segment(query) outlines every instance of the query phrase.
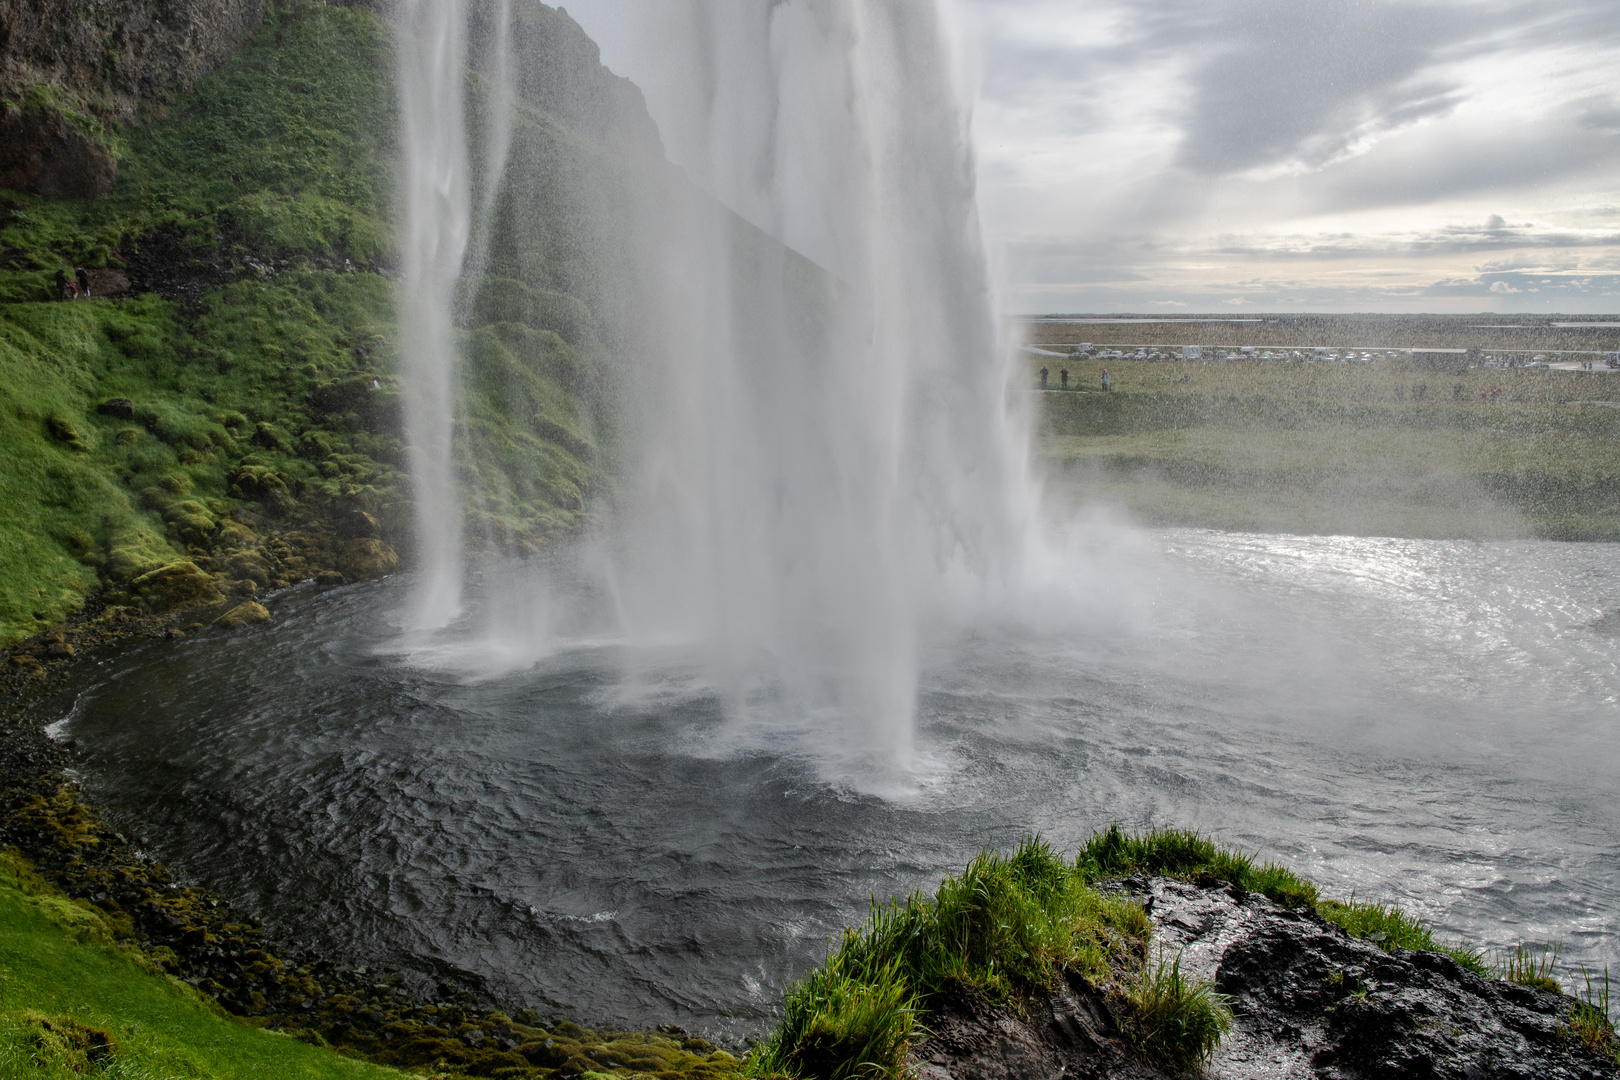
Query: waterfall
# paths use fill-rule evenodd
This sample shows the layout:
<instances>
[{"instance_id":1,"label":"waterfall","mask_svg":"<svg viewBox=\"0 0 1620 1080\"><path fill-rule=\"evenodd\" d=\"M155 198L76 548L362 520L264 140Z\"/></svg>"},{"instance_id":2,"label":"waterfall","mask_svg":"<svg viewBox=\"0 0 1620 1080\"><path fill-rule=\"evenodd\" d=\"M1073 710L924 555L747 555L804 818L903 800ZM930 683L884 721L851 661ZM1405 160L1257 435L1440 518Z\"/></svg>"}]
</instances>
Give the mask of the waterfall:
<instances>
[{"instance_id":1,"label":"waterfall","mask_svg":"<svg viewBox=\"0 0 1620 1080\"><path fill-rule=\"evenodd\" d=\"M655 60L643 68L655 119L676 166L622 158L623 187L577 192L576 204L631 253L596 313L616 352L616 475L580 561L611 608L606 636L644 658L680 641L726 704L734 732L795 740L848 776L904 776L912 767L922 631L950 597L996 592L1017 575L1033 506L1023 467L1024 440L1007 408L1005 359L978 222L968 113L946 0L689 0L615 9ZM460 4L413 0L402 9L401 81L405 163L405 289L402 316L420 568L411 625L443 629L462 607L462 527L452 454L454 373L451 301L463 262L477 274L485 242L474 228L463 105L465 14ZM486 574L476 654L522 664L544 654L555 630L550 583L506 569ZM498 45L481 191L482 217L492 204L508 144L512 76Z\"/></svg>"},{"instance_id":2,"label":"waterfall","mask_svg":"<svg viewBox=\"0 0 1620 1080\"><path fill-rule=\"evenodd\" d=\"M912 764L921 627L952 589L997 590L1017 571L1033 504L1023 467L1024 441L1007 409L1006 372L975 204L974 163L946 5L922 0L695 1L638 9L628 29L642 47L633 75L643 80L671 157L704 188L778 244L698 201L665 203L640 226L659 277L645 292L659 323L656 348L641 359L625 426L642 440L611 546L619 606L630 638L654 641L685 632L704 642L709 665L740 725L773 736L793 731L845 773L906 771Z\"/></svg>"},{"instance_id":3,"label":"waterfall","mask_svg":"<svg viewBox=\"0 0 1620 1080\"><path fill-rule=\"evenodd\" d=\"M452 304L471 229L471 199L463 98L465 11L459 0L404 0L399 9L398 82L401 109L402 191L400 334L408 454L416 513L416 561L420 574L406 618L410 630L442 628L460 615L462 605L463 561L461 502L455 481L454 422L455 343Z\"/></svg>"}]
</instances>

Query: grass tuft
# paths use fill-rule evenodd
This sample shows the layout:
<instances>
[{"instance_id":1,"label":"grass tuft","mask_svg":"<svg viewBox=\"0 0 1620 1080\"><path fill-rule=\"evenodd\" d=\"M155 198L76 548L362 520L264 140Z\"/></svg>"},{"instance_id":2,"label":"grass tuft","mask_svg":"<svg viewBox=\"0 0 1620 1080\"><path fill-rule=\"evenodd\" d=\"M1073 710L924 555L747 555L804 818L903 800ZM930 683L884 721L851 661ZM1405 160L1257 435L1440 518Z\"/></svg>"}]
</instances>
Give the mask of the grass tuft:
<instances>
[{"instance_id":1,"label":"grass tuft","mask_svg":"<svg viewBox=\"0 0 1620 1080\"><path fill-rule=\"evenodd\" d=\"M1583 965L1584 988L1577 996L1577 1003L1571 1012L1565 1030L1566 1034L1587 1049L1608 1056L1620 1066L1620 1039L1617 1035L1611 1003L1609 970L1605 967L1599 983Z\"/></svg>"},{"instance_id":2,"label":"grass tuft","mask_svg":"<svg viewBox=\"0 0 1620 1080\"><path fill-rule=\"evenodd\" d=\"M1170 828L1155 828L1139 834L1127 834L1117 823L1093 834L1077 855L1076 862L1090 877L1122 876L1140 872L1197 880L1201 878L1221 880L1264 895L1288 907L1306 907L1315 904L1319 895L1315 885L1275 863L1256 864L1255 857L1218 845L1214 840L1192 831Z\"/></svg>"},{"instance_id":3,"label":"grass tuft","mask_svg":"<svg viewBox=\"0 0 1620 1080\"><path fill-rule=\"evenodd\" d=\"M1137 1051L1145 1057L1176 1070L1188 1071L1208 1060L1234 1022L1227 998L1214 990L1210 983L1190 981L1180 970L1180 952L1167 964L1161 951L1156 963L1146 964L1124 984L1123 994L1131 1006L1131 1015L1124 1032Z\"/></svg>"},{"instance_id":4,"label":"grass tuft","mask_svg":"<svg viewBox=\"0 0 1620 1080\"><path fill-rule=\"evenodd\" d=\"M1482 976L1493 977L1495 973L1487 963L1482 952L1457 944L1436 940L1428 924L1391 906L1372 902L1357 902L1352 894L1348 901L1320 900L1315 907L1317 914L1329 922L1339 926L1353 937L1370 941L1389 951L1400 948L1441 953L1450 957L1464 968Z\"/></svg>"},{"instance_id":5,"label":"grass tuft","mask_svg":"<svg viewBox=\"0 0 1620 1080\"><path fill-rule=\"evenodd\" d=\"M916 1027L916 1004L896 961L875 969L861 968L857 961L841 953L794 985L786 995L783 1021L750 1062L755 1075L823 1078L829 1080L899 1076Z\"/></svg>"},{"instance_id":6,"label":"grass tuft","mask_svg":"<svg viewBox=\"0 0 1620 1080\"><path fill-rule=\"evenodd\" d=\"M1020 1008L1031 994L1053 988L1063 972L1075 972L1095 982L1105 980L1116 967L1130 967L1145 951L1152 925L1140 906L1126 898L1105 895L1087 886L1084 873L1036 836L1023 841L1011 854L981 852L959 876L948 876L931 897L917 892L902 900L873 904L871 916L861 928L848 930L826 963L788 990L782 1023L748 1061L749 1073L837 1080L854 1076L897 1076L921 1015L952 989L971 988L992 1003Z\"/></svg>"},{"instance_id":7,"label":"grass tuft","mask_svg":"<svg viewBox=\"0 0 1620 1080\"><path fill-rule=\"evenodd\" d=\"M1564 991L1554 974L1561 945L1557 943L1526 944L1521 942L1510 952L1504 951L1491 971L1495 977L1521 985L1560 994Z\"/></svg>"}]
</instances>

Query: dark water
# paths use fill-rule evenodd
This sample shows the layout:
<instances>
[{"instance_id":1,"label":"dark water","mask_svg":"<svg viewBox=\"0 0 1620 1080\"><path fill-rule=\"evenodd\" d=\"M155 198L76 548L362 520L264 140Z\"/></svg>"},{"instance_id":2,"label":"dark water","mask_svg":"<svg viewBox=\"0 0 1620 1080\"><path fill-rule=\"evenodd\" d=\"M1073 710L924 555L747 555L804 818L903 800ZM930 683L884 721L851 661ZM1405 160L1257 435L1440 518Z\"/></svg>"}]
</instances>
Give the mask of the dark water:
<instances>
[{"instance_id":1,"label":"dark water","mask_svg":"<svg viewBox=\"0 0 1620 1080\"><path fill-rule=\"evenodd\" d=\"M1008 845L1032 829L1067 847L1106 822L1188 824L1287 863L1337 893L1397 901L1435 921L1443 934L1491 945L1559 938L1572 961L1620 967L1620 642L1605 615L1620 608L1620 549L1613 545L1447 542L1101 530L1076 538L1076 567L1017 616L938 631L925 662L916 778L879 796L840 776L839 747L737 730L677 657L631 657L624 645L579 642L505 675L437 673L390 651L400 582L282 596L267 628L141 647L108 659L59 729L80 741L86 783L162 860L267 919L280 933L351 959L469 975L511 1005L530 1004L596 1025L676 1022L723 1037L761 1031L785 981L820 958L830 934L863 914L868 898L929 886L984 845Z\"/></svg>"}]
</instances>

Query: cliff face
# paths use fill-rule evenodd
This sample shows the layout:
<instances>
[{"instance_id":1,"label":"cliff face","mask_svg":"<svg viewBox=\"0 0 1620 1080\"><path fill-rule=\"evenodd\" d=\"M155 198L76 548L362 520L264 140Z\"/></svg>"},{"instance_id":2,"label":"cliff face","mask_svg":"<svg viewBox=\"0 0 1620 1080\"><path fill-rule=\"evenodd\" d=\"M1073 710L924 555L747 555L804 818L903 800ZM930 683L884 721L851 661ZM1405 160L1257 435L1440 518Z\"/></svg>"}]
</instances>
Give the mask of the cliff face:
<instances>
[{"instance_id":1,"label":"cliff face","mask_svg":"<svg viewBox=\"0 0 1620 1080\"><path fill-rule=\"evenodd\" d=\"M0 187L74 199L109 194L116 179L113 126L155 115L194 87L197 81L229 59L275 6L268 0L0 0ZM518 96L590 140L620 149L661 154L661 144L638 87L602 67L598 48L565 12L531 0L519 0L511 6ZM475 0L469 17L474 56L489 57L496 4ZM328 0L329 6L370 8L387 14L391 0Z\"/></svg>"},{"instance_id":2,"label":"cliff face","mask_svg":"<svg viewBox=\"0 0 1620 1080\"><path fill-rule=\"evenodd\" d=\"M9 394L0 416L0 642L31 637L86 605L96 620L173 614L178 626L216 618L211 609L314 576L370 577L409 553L411 508L396 406L390 195L396 166L393 25L368 3L167 7L144 0L89 5L90 14L129 35L146 26L153 37L97 61L88 31L56 0L1 0L9 22L0 57L22 84L0 116L0 199L0 380ZM625 231L615 208L638 161L654 169L658 143L636 89L601 68L595 48L568 17L531 0L514 3L520 92L490 277L462 311L466 417L472 470L491 475L469 531L506 550L529 551L578 524L601 471L600 371L612 366L599 336L604 293L623 273L601 255ZM55 276L86 269L93 299L65 304ZM77 629L67 642L42 639L22 659L51 664L72 653ZM471 79L468 103L475 120L490 113L486 81ZM137 122L116 123L114 102ZM9 139L8 122L35 140Z\"/></svg>"},{"instance_id":3,"label":"cliff face","mask_svg":"<svg viewBox=\"0 0 1620 1080\"><path fill-rule=\"evenodd\" d=\"M584 137L620 150L648 152L662 156L662 144L639 87L602 66L599 48L564 10L551 8L534 0L517 0L512 6L512 45L515 58L515 91L522 100L557 119ZM470 36L477 67L489 71L497 5L487 1L475 4L471 14Z\"/></svg>"},{"instance_id":4,"label":"cliff face","mask_svg":"<svg viewBox=\"0 0 1620 1080\"><path fill-rule=\"evenodd\" d=\"M266 14L264 0L0 0L0 94L15 101L26 87L43 86L58 89L107 118L128 121L145 105L167 102L190 89L198 79L228 58Z\"/></svg>"}]
</instances>

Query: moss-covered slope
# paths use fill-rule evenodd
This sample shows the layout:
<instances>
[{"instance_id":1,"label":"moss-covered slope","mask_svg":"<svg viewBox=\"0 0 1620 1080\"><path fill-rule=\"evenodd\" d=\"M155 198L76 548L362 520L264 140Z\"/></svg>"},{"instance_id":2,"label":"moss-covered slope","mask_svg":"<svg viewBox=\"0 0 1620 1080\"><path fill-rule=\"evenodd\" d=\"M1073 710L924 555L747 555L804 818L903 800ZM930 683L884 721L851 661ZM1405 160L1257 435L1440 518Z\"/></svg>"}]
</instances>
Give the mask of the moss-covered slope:
<instances>
[{"instance_id":1,"label":"moss-covered slope","mask_svg":"<svg viewBox=\"0 0 1620 1080\"><path fill-rule=\"evenodd\" d=\"M208 620L263 591L326 572L357 578L389 570L408 549L411 511L397 407L388 197L394 163L391 25L370 11L303 4L269 15L239 52L154 123L111 133L120 158L117 189L98 200L69 200L0 192L0 642L13 641L56 623L99 591L111 617L203 608L180 621ZM579 404L607 360L585 303L593 278L571 194L614 167L607 153L534 108L523 105L513 142L512 196L523 200L524 232L503 237L498 271L463 301L465 369L461 438L473 537L498 548L530 551L579 521L597 472L597 424ZM86 267L94 298L58 302L54 275Z\"/></svg>"}]
</instances>

